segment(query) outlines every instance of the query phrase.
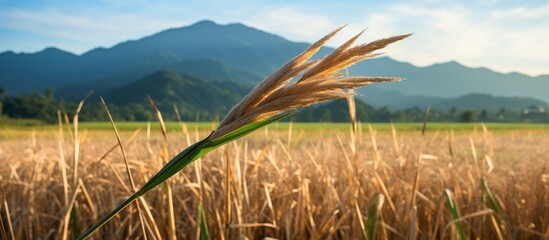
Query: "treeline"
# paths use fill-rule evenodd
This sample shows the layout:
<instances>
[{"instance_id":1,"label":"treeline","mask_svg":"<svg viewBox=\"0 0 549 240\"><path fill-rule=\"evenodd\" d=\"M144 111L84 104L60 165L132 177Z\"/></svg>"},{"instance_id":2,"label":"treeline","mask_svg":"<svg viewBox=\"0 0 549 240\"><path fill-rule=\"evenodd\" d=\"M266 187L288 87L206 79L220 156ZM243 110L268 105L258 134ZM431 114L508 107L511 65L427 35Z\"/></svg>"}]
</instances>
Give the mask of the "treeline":
<instances>
[{"instance_id":1,"label":"treeline","mask_svg":"<svg viewBox=\"0 0 549 240\"><path fill-rule=\"evenodd\" d=\"M447 111L436 109L430 109L428 119L431 122L535 122L539 123L544 122L549 122L549 114L545 108L536 106L531 106L525 109L511 109L501 108L497 111L479 110L465 110L453 108ZM426 110L416 107L392 111L386 107L376 108L356 100L356 119L363 122L420 122L424 121L426 114ZM340 99L321 106L306 109L294 117L295 121L308 122L349 122L348 104L345 99Z\"/></svg>"},{"instance_id":2,"label":"treeline","mask_svg":"<svg viewBox=\"0 0 549 240\"><path fill-rule=\"evenodd\" d=\"M56 100L53 95L53 90L48 89L41 93L37 92L13 97L5 95L0 87L0 116L15 119L36 119L48 123L55 123L57 119L57 112L67 113L69 117L73 116L78 105L77 101ZM434 122L549 122L549 114L545 108L536 106L531 106L525 109L510 109L502 108L496 111L478 110L464 110L453 108L447 111L431 109L429 113L429 121ZM375 108L360 101L356 101L357 120L364 122L420 122L424 121L426 110L417 107L400 110L391 110L385 107ZM346 100L342 99L325 104L304 109L293 117L293 121L308 122L349 122L348 106ZM150 104L144 100L142 104L135 103L122 105L111 104L107 103L110 111L116 121L155 121L154 111ZM103 106L97 99L90 98L85 104L79 115L80 121L104 121L108 119ZM184 121L204 121L217 120L226 113L223 112L205 112L187 111L183 109L177 110ZM175 111L173 106L162 106L161 110L165 120L178 120Z\"/></svg>"},{"instance_id":3,"label":"treeline","mask_svg":"<svg viewBox=\"0 0 549 240\"><path fill-rule=\"evenodd\" d=\"M43 93L37 92L15 96L6 96L0 86L0 118L19 119L31 119L43 121L45 123L56 123L58 118L57 111L72 117L75 113L80 101L55 100L53 90L47 88ZM110 103L106 100L109 111L116 121L152 121L156 120L155 112L145 96L142 104L128 103L122 105ZM165 120L178 120L174 108L177 107L179 115L184 121L205 121L217 119L224 113L216 112L205 112L189 111L184 109L185 104L181 104L183 108L173 104L168 105L157 103ZM104 106L99 101L99 96L91 96L84 104L79 116L79 121L107 121L108 119Z\"/></svg>"}]
</instances>

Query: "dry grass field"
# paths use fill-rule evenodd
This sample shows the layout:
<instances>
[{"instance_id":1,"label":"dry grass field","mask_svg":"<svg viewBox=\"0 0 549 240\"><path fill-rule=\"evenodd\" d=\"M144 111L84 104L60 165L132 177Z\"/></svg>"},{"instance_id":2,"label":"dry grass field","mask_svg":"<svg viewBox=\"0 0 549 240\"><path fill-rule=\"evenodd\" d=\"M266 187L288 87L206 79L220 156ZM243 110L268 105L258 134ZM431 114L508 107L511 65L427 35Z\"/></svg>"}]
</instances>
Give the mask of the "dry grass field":
<instances>
[{"instance_id":1,"label":"dry grass field","mask_svg":"<svg viewBox=\"0 0 549 240\"><path fill-rule=\"evenodd\" d=\"M199 239L201 230L199 206L203 204L205 225L212 239L457 239L549 239L549 130L507 130L491 131L480 126L472 130L428 130L424 135L418 130L378 129L363 123L356 134L346 130L325 128L303 130L296 126L277 131L273 125L215 150L179 173L122 212L93 235L92 239ZM48 129L34 131L2 129L0 140L0 179L1 223L0 238L15 239L71 239L95 223L133 192L122 153L113 132L104 130L81 130L77 132L64 126L60 130ZM159 130L121 131L121 139L135 186L140 187L169 159L192 143L208 135L205 130L170 130L165 139Z\"/></svg>"},{"instance_id":2,"label":"dry grass field","mask_svg":"<svg viewBox=\"0 0 549 240\"><path fill-rule=\"evenodd\" d=\"M79 129L78 115L86 98L79 104L71 125L66 113L64 126L58 111L59 126L33 130L1 128L0 137L0 226L0 239L69 239L90 237L96 239L421 239L539 239L549 237L549 147L549 131L545 128L493 131L479 125L469 131L455 131L439 128L426 132L415 130L402 131L390 127L380 131L369 125L355 125L356 112L352 89L375 83L401 80L400 78L347 76L339 72L358 61L380 55L375 51L411 35L394 36L351 47L361 32L321 59L308 60L342 28L338 28L289 61L255 87L231 109L219 124L211 124L211 130L193 128L181 123L180 129L166 132L162 118L153 100L149 99L163 130L137 129L123 132ZM275 123L239 140L234 140L264 125L291 115L292 110L338 98L347 98L352 125L342 129L318 124L306 129L290 126L280 131ZM204 156L169 179L164 180L200 156Z\"/></svg>"}]
</instances>

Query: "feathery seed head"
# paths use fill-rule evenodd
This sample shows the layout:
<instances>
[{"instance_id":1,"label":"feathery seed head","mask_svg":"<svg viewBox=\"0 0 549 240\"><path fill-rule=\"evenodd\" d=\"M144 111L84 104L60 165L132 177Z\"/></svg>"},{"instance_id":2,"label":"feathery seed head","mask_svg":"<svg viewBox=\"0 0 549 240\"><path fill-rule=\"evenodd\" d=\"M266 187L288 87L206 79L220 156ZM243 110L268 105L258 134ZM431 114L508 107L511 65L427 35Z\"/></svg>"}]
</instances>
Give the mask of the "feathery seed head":
<instances>
[{"instance_id":1,"label":"feathery seed head","mask_svg":"<svg viewBox=\"0 0 549 240\"><path fill-rule=\"evenodd\" d=\"M351 46L364 31L351 38L331 53L319 60L308 61L326 42L341 30L344 26L330 33L313 44L305 51L286 63L279 69L260 83L253 89L238 103L234 106L220 123L218 127L210 136L210 140L214 140L243 126L250 123L264 120L289 110L293 110L317 103L344 97L355 94L344 90L352 89L378 82L397 81L402 79L395 77L363 77L359 76L349 77L342 77L339 71L348 67L357 62L380 55L374 51L381 49L394 42L407 38L410 34L395 36L352 47ZM294 83L289 82L299 74L302 76Z\"/></svg>"}]
</instances>

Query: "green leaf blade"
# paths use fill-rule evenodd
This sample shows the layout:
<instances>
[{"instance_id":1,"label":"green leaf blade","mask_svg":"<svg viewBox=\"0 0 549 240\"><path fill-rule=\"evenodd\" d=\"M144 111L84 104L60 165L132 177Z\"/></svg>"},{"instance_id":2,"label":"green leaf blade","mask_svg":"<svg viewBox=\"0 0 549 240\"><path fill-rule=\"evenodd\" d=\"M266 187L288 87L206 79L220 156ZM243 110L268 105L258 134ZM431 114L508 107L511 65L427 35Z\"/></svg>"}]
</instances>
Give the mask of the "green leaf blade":
<instances>
[{"instance_id":1,"label":"green leaf blade","mask_svg":"<svg viewBox=\"0 0 549 240\"><path fill-rule=\"evenodd\" d=\"M449 209L452 216L454 222L454 226L455 226L459 236L461 240L465 240L466 238L465 232L463 226L461 222L461 216L456 202L453 194L451 190L447 189L446 188L444 192L447 198L447 206Z\"/></svg>"},{"instance_id":2,"label":"green leaf blade","mask_svg":"<svg viewBox=\"0 0 549 240\"><path fill-rule=\"evenodd\" d=\"M203 240L208 240L210 239L209 232L207 225L207 224L203 207L203 205L201 202L199 206L200 222L200 239Z\"/></svg>"}]
</instances>

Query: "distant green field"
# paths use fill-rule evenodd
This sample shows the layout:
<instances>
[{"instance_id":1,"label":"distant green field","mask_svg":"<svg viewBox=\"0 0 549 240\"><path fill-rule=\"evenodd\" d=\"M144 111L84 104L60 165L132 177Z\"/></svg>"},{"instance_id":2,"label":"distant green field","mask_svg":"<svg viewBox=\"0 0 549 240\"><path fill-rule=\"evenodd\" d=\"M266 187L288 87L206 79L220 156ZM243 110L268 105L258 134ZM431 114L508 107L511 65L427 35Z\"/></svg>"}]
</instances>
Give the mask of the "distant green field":
<instances>
[{"instance_id":1,"label":"distant green field","mask_svg":"<svg viewBox=\"0 0 549 240\"><path fill-rule=\"evenodd\" d=\"M490 130L549 130L549 123L540 124L518 123L486 123L486 127ZM292 123L293 130L315 131L320 130L349 130L350 123L329 123ZM482 129L482 123L427 123L427 130L441 130L452 129L456 131L465 130ZM30 129L41 130L56 129L58 125L11 124L0 124L0 130L5 129L21 130ZM111 130L113 126L108 122L83 122L79 124L79 129L84 130ZM147 122L116 122L117 129L123 131L128 131L147 128ZM192 130L198 129L200 131L214 130L218 123L209 122L202 122L198 123L187 123L187 129ZM421 130L423 123L395 123L394 125L398 131L414 131ZM366 131L369 125L380 131L391 130L391 123L362 123L362 128ZM272 130L288 130L291 123L285 122L273 123L268 127ZM179 122L166 122L166 127L168 131L177 131L181 129ZM156 122L150 122L151 129L158 130L160 125Z\"/></svg>"}]
</instances>

